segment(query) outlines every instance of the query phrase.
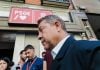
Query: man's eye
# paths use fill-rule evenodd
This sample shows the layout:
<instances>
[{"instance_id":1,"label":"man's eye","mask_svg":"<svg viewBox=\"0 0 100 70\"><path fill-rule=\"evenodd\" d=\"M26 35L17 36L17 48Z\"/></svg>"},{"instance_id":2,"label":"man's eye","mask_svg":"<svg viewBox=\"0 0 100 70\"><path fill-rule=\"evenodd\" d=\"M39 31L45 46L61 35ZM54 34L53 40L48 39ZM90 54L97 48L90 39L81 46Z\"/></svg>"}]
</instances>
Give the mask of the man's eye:
<instances>
[{"instance_id":1,"label":"man's eye","mask_svg":"<svg viewBox=\"0 0 100 70\"><path fill-rule=\"evenodd\" d=\"M42 32L42 29L38 30L41 32Z\"/></svg>"},{"instance_id":2,"label":"man's eye","mask_svg":"<svg viewBox=\"0 0 100 70\"><path fill-rule=\"evenodd\" d=\"M40 29L40 32L44 32L42 31L46 28L44 27L40 27L39 31Z\"/></svg>"},{"instance_id":3,"label":"man's eye","mask_svg":"<svg viewBox=\"0 0 100 70\"><path fill-rule=\"evenodd\" d=\"M28 55L30 52L27 52Z\"/></svg>"}]
</instances>

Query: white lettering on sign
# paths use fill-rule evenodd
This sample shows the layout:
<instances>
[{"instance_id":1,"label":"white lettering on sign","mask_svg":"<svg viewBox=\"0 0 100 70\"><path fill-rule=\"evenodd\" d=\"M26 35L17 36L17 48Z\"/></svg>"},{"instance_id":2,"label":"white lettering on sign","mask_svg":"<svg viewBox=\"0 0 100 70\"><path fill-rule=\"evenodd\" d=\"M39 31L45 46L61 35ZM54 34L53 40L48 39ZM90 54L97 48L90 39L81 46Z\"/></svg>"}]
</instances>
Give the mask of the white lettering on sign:
<instances>
[{"instance_id":1,"label":"white lettering on sign","mask_svg":"<svg viewBox=\"0 0 100 70\"><path fill-rule=\"evenodd\" d=\"M46 16L46 13L40 13L40 18L39 19Z\"/></svg>"},{"instance_id":2,"label":"white lettering on sign","mask_svg":"<svg viewBox=\"0 0 100 70\"><path fill-rule=\"evenodd\" d=\"M17 9L14 13L15 15L14 20L18 19L19 18L21 20L25 20L29 15L30 17L30 12L26 11L17 11Z\"/></svg>"}]
</instances>

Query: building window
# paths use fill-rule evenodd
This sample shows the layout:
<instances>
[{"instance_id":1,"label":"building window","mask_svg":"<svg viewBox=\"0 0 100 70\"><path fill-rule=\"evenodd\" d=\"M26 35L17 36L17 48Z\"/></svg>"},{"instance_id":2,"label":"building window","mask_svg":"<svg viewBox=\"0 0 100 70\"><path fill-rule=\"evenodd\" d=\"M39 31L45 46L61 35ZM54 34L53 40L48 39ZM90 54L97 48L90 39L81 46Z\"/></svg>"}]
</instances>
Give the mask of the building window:
<instances>
[{"instance_id":1,"label":"building window","mask_svg":"<svg viewBox=\"0 0 100 70\"><path fill-rule=\"evenodd\" d=\"M57 2L68 3L70 1L66 0L47 0L49 1L53 1Z\"/></svg>"},{"instance_id":2,"label":"building window","mask_svg":"<svg viewBox=\"0 0 100 70\"><path fill-rule=\"evenodd\" d=\"M25 0L0 0L1 1L13 2L20 3L25 3Z\"/></svg>"},{"instance_id":3,"label":"building window","mask_svg":"<svg viewBox=\"0 0 100 70\"><path fill-rule=\"evenodd\" d=\"M57 7L62 8L68 8L70 4L69 0L42 0L42 5L47 6Z\"/></svg>"}]
</instances>

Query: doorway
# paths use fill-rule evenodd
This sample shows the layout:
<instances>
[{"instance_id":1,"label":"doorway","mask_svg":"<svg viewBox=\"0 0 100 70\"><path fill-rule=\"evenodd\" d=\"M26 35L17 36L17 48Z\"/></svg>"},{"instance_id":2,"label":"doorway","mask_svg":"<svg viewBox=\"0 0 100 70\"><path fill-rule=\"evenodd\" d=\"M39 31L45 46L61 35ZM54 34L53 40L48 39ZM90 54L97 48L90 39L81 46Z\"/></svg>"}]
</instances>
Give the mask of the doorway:
<instances>
[{"instance_id":1,"label":"doorway","mask_svg":"<svg viewBox=\"0 0 100 70\"><path fill-rule=\"evenodd\" d=\"M94 32L99 40L100 40L100 14L91 14L87 13L88 20L91 26L94 31Z\"/></svg>"},{"instance_id":2,"label":"doorway","mask_svg":"<svg viewBox=\"0 0 100 70\"><path fill-rule=\"evenodd\" d=\"M16 34L10 32L0 31L0 58L2 57L6 57L10 58L11 61L13 57L14 48L15 42Z\"/></svg>"}]
</instances>

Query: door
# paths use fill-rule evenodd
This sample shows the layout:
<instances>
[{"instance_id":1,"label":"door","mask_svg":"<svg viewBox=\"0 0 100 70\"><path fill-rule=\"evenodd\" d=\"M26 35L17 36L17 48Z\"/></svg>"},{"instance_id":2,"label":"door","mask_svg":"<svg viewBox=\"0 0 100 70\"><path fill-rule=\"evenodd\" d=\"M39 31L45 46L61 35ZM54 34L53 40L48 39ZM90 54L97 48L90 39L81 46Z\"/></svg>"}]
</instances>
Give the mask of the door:
<instances>
[{"instance_id":1,"label":"door","mask_svg":"<svg viewBox=\"0 0 100 70\"><path fill-rule=\"evenodd\" d=\"M0 31L0 58L3 57L7 57L11 59L9 60L12 60L14 49L15 40L16 34L9 32L2 31L4 32Z\"/></svg>"}]
</instances>

